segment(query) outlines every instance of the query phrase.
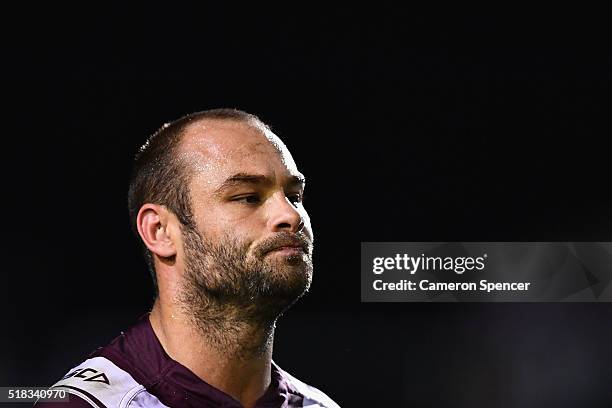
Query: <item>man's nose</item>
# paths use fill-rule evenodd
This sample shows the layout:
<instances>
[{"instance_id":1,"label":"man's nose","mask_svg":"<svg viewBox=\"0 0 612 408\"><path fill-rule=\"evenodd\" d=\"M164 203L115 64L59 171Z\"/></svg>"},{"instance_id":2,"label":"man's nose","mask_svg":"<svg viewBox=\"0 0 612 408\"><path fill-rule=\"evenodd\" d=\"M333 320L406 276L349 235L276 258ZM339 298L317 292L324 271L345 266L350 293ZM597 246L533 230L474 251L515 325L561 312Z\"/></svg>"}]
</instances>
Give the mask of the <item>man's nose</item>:
<instances>
[{"instance_id":1,"label":"man's nose","mask_svg":"<svg viewBox=\"0 0 612 408\"><path fill-rule=\"evenodd\" d=\"M291 203L284 193L278 193L273 195L270 205L270 216L268 221L270 230L274 232L286 231L296 233L302 230L304 226L304 222L300 213L292 202Z\"/></svg>"}]
</instances>

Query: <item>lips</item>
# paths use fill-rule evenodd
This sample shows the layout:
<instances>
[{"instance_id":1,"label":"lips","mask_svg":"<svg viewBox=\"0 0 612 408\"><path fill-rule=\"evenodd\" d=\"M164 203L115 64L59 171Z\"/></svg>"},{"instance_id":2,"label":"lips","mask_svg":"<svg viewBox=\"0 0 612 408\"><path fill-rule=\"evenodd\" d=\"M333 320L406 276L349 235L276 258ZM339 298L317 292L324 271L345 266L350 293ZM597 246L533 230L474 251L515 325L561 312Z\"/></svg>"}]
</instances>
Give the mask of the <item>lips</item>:
<instances>
[{"instance_id":1,"label":"lips","mask_svg":"<svg viewBox=\"0 0 612 408\"><path fill-rule=\"evenodd\" d=\"M273 252L280 251L288 253L296 253L300 252L307 253L309 252L309 242L305 239L303 240L297 239L292 236L281 235L267 243L269 245L265 245L264 253L268 253Z\"/></svg>"},{"instance_id":2,"label":"lips","mask_svg":"<svg viewBox=\"0 0 612 408\"><path fill-rule=\"evenodd\" d=\"M272 248L269 252L282 251L303 251L304 253L308 250L307 249L299 243L294 243L296 244L286 244Z\"/></svg>"},{"instance_id":3,"label":"lips","mask_svg":"<svg viewBox=\"0 0 612 408\"><path fill-rule=\"evenodd\" d=\"M294 250L298 250L305 251L303 247L300 245L285 245L283 246L282 246L272 249L272 251L287 250L293 249Z\"/></svg>"},{"instance_id":4,"label":"lips","mask_svg":"<svg viewBox=\"0 0 612 408\"><path fill-rule=\"evenodd\" d=\"M270 254L278 254L288 256L292 256L301 255L305 253L301 247L290 247L284 246L286 247L277 248L267 253Z\"/></svg>"}]
</instances>

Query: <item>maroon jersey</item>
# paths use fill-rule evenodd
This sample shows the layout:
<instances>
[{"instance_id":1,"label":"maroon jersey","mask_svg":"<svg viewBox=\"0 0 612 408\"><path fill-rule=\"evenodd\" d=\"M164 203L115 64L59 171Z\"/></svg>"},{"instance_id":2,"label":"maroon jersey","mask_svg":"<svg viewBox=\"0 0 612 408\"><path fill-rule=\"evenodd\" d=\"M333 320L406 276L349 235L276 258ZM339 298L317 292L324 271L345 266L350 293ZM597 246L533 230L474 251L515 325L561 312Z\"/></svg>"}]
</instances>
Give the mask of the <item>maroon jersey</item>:
<instances>
[{"instance_id":1,"label":"maroon jersey","mask_svg":"<svg viewBox=\"0 0 612 408\"><path fill-rule=\"evenodd\" d=\"M110 344L95 351L81 364L72 369L59 381L50 388L57 389L64 389L69 393L70 402L66 403L41 402L34 406L41 408L72 407L119 407L124 408L147 407L151 408L172 407L210 407L241 408L239 401L210 385L198 377L187 368L169 357L163 349L152 328L147 313L130 329L113 340ZM320 391L294 378L272 362L271 383L267 391L257 402L256 407L276 408L309 407L338 408L337 404Z\"/></svg>"}]
</instances>

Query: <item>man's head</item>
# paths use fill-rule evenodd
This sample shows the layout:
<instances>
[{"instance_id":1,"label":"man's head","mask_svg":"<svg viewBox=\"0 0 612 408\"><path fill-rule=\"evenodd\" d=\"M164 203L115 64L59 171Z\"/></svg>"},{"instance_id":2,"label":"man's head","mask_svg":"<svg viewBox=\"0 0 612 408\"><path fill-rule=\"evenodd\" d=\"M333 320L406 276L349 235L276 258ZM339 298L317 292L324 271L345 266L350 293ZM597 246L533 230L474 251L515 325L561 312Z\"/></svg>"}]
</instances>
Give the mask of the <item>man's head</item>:
<instances>
[{"instance_id":1,"label":"man's head","mask_svg":"<svg viewBox=\"0 0 612 408\"><path fill-rule=\"evenodd\" d=\"M200 112L186 116L158 130L141 149L137 156L129 192L129 206L132 225L142 240L149 265L161 296L175 296L184 306L210 315L211 308L226 304L255 318L269 319L280 313L308 289L312 273L312 233L308 216L302 204L304 181L287 149L277 136L255 116L236 110L221 109Z\"/></svg>"}]
</instances>

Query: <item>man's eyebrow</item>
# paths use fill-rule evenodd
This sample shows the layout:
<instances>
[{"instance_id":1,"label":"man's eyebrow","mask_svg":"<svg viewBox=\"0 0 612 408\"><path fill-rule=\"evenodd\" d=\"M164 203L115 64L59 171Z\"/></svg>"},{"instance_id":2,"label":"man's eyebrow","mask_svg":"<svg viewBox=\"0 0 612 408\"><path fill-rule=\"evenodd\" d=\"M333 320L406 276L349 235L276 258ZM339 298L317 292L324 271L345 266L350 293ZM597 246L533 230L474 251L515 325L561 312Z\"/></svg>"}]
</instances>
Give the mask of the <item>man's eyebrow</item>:
<instances>
[{"instance_id":1,"label":"man's eyebrow","mask_svg":"<svg viewBox=\"0 0 612 408\"><path fill-rule=\"evenodd\" d=\"M227 178L215 191L217 193L221 192L226 189L244 184L251 184L268 185L272 184L272 180L267 176L259 174L237 173ZM300 174L290 176L287 184L290 186L297 186L305 184L305 177L301 174Z\"/></svg>"}]
</instances>

